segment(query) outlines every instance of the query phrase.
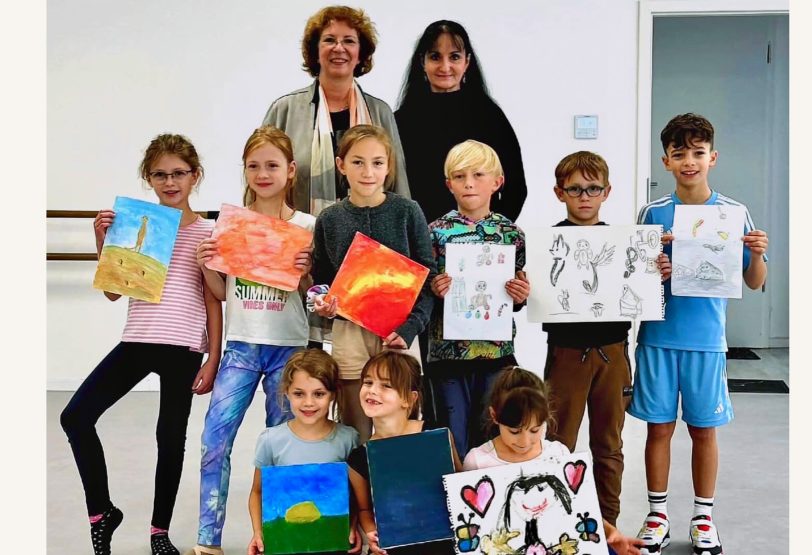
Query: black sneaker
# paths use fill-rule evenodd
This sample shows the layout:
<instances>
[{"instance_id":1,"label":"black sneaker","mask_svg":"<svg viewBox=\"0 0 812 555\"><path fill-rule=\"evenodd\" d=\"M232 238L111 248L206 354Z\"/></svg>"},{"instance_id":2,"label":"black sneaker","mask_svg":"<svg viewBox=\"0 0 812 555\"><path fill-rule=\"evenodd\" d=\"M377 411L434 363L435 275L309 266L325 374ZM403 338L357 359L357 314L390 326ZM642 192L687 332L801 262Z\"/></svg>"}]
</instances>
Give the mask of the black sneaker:
<instances>
[{"instance_id":1,"label":"black sneaker","mask_svg":"<svg viewBox=\"0 0 812 555\"><path fill-rule=\"evenodd\" d=\"M114 506L103 513L101 519L94 523L91 523L91 540L94 551L94 555L111 555L111 541L113 533L123 520L123 512Z\"/></svg>"},{"instance_id":2,"label":"black sneaker","mask_svg":"<svg viewBox=\"0 0 812 555\"><path fill-rule=\"evenodd\" d=\"M179 551L171 542L168 537L168 532L153 533L150 540L152 555L180 555Z\"/></svg>"}]
</instances>

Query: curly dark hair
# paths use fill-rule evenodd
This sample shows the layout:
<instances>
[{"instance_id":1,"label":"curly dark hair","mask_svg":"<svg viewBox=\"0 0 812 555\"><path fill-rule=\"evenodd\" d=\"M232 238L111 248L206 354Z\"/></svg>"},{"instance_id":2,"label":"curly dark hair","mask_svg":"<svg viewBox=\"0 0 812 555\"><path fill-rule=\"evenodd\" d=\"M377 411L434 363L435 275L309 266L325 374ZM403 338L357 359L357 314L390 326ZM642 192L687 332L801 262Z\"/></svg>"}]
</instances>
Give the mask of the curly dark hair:
<instances>
[{"instance_id":1,"label":"curly dark hair","mask_svg":"<svg viewBox=\"0 0 812 555\"><path fill-rule=\"evenodd\" d=\"M377 45L377 34L373 23L363 10L344 6L329 6L320 10L307 20L301 44L303 59L302 68L312 76L317 77L320 72L320 65L318 59L318 46L323 30L333 22L338 21L343 22L358 32L360 45L359 62L354 71L356 77L363 75L371 71L373 64L372 57Z\"/></svg>"},{"instance_id":2,"label":"curly dark hair","mask_svg":"<svg viewBox=\"0 0 812 555\"><path fill-rule=\"evenodd\" d=\"M714 136L714 129L709 120L702 116L694 113L688 113L678 115L671 119L662 131L660 137L664 152L667 154L667 148L672 145L676 148L684 148L696 142L708 142L713 150Z\"/></svg>"}]
</instances>

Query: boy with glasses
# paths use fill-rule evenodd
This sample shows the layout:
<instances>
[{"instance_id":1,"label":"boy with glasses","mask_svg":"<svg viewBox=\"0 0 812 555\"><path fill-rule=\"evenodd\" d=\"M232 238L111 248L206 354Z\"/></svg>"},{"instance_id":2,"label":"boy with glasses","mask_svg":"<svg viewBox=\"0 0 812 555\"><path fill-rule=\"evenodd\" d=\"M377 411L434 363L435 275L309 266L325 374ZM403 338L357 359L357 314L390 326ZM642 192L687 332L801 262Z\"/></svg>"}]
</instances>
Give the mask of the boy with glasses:
<instances>
[{"instance_id":1,"label":"boy with glasses","mask_svg":"<svg viewBox=\"0 0 812 555\"><path fill-rule=\"evenodd\" d=\"M604 519L615 526L619 514L622 472L624 467L621 436L627 407L631 394L631 370L628 355L628 332L632 324L628 321L610 322L548 323L542 325L548 336L548 351L544 377L550 387L554 412L557 422L556 430L551 430L549 438L562 442L573 452L585 409L589 410L590 429L589 433L594 475L601 512ZM563 158L555 169L555 196L566 205L567 218L555 226L607 225L599 219L599 210L611 191L607 163L599 154L580 150ZM664 264L660 271L667 271L666 258L657 259Z\"/></svg>"},{"instance_id":2,"label":"boy with glasses","mask_svg":"<svg viewBox=\"0 0 812 555\"><path fill-rule=\"evenodd\" d=\"M635 391L629 410L630 414L648 423L645 453L647 484L650 509L638 536L645 541L644 554L659 553L670 541L670 526L666 506L671 440L676 425L677 399L681 396L682 418L686 423L692 442L692 473L695 497L693 517L689 526L694 555L721 555L723 551L716 527L711 517L718 466L718 448L715 429L733 418L726 377L726 298L672 296L670 282L665 283L665 320L641 322L636 357ZM676 205L742 205L710 189L707 175L718 159L713 147L714 128L703 116L687 113L673 118L661 132L661 141L665 154L662 159L666 169L675 177L676 191L643 207L638 218L639 224L661 224L667 230L672 228ZM765 254L768 242L767 233L755 229L750 215L746 211L743 235L743 280L751 290L760 288L766 280L767 270ZM664 235L665 250L670 258L672 236Z\"/></svg>"}]
</instances>

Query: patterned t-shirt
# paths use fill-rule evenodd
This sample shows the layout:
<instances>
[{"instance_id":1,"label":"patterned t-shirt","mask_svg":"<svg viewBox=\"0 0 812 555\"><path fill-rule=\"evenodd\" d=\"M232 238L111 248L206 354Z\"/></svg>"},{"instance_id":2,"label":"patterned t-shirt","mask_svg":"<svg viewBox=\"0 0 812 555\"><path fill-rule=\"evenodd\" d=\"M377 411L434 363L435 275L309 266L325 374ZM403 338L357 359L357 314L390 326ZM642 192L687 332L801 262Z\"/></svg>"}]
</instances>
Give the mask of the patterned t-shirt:
<instances>
[{"instance_id":1,"label":"patterned t-shirt","mask_svg":"<svg viewBox=\"0 0 812 555\"><path fill-rule=\"evenodd\" d=\"M515 267L517 271L524 269L526 257L524 233L519 227L506 217L497 213L491 213L480 221L473 221L454 209L429 225L433 254L438 266L438 273L445 273L445 243L486 243L512 245L516 245ZM428 361L446 360L495 359L508 356L514 353L513 339L502 341L476 340L443 340L443 302L438 300L434 306L430 324ZM512 338L515 338L516 328L514 321L513 325Z\"/></svg>"}]
</instances>

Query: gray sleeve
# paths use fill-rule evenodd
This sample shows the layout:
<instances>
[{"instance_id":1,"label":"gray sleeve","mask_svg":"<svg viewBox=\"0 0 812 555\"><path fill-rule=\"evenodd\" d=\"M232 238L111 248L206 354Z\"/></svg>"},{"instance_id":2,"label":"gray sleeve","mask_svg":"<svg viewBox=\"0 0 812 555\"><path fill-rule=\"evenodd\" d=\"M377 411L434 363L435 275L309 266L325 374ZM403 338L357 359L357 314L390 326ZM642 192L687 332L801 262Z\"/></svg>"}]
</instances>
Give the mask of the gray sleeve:
<instances>
[{"instance_id":1,"label":"gray sleeve","mask_svg":"<svg viewBox=\"0 0 812 555\"><path fill-rule=\"evenodd\" d=\"M272 125L282 129L284 129L285 116L284 115L285 110L280 107L280 99L277 99L272 103L263 119L262 124L263 126L268 125Z\"/></svg>"},{"instance_id":2,"label":"gray sleeve","mask_svg":"<svg viewBox=\"0 0 812 555\"><path fill-rule=\"evenodd\" d=\"M433 255L430 233L422 210L415 201L405 201L410 203L409 226L409 247L412 259L428 268L429 272L412 310L406 321L396 330L399 336L410 346L416 336L428 325L434 304L434 297L430 287L431 281L437 273L437 265Z\"/></svg>"},{"instance_id":3,"label":"gray sleeve","mask_svg":"<svg viewBox=\"0 0 812 555\"><path fill-rule=\"evenodd\" d=\"M381 101L380 112L380 126L387 130L391 139L395 157L396 173L393 185L392 191L408 199L411 199L410 190L408 182L405 159L396 121L393 112L389 106Z\"/></svg>"}]
</instances>

